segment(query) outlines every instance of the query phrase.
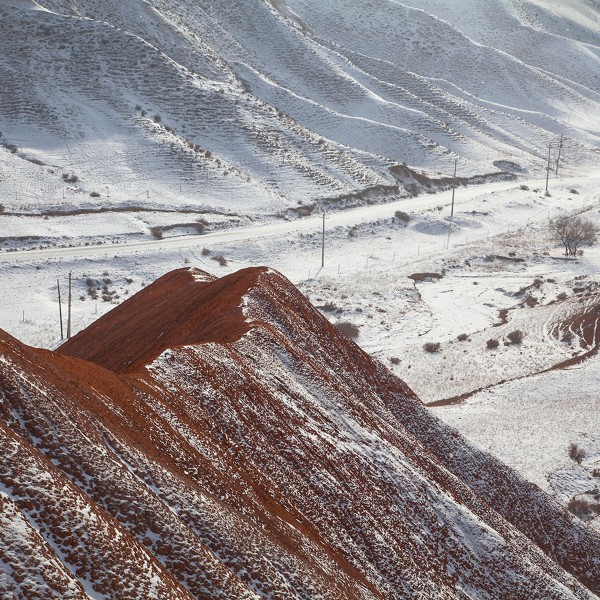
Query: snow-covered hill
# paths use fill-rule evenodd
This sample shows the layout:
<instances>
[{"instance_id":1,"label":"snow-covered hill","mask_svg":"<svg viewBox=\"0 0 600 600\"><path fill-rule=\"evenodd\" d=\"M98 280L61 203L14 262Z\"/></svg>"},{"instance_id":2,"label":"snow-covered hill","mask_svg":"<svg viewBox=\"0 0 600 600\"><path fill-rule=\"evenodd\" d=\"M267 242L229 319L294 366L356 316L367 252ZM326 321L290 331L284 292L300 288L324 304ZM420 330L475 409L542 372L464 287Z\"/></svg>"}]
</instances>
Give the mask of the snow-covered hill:
<instances>
[{"instance_id":1,"label":"snow-covered hill","mask_svg":"<svg viewBox=\"0 0 600 600\"><path fill-rule=\"evenodd\" d=\"M457 157L462 175L482 174L515 163L525 170L540 172L546 164L548 145L564 133L563 168L574 170L598 162L600 93L600 74L598 9L583 0L563 4L530 0L491 0L484 5L468 0L458 2L367 0L356 4L334 0L263 0L198 2L155 0L12 0L0 6L0 201L10 213L108 209L126 211L129 235L150 235L149 228L160 223L164 211L185 211L192 224L202 215L228 223L258 216L273 216L299 204L374 188L381 194L401 196L407 193L387 169L403 161L414 168L449 175ZM48 235L48 225L29 217L29 235ZM69 238L86 229L76 224Z\"/></svg>"},{"instance_id":2,"label":"snow-covered hill","mask_svg":"<svg viewBox=\"0 0 600 600\"><path fill-rule=\"evenodd\" d=\"M184 269L166 275L66 343L59 352L34 350L0 333L0 446L4 459L0 464L0 588L14 597L72 598L89 597L116 598L464 598L595 598L600 591L600 538L533 485L468 442L429 413L407 386L330 325L284 277L269 269L255 267L217 279L201 271Z\"/></svg>"}]
</instances>

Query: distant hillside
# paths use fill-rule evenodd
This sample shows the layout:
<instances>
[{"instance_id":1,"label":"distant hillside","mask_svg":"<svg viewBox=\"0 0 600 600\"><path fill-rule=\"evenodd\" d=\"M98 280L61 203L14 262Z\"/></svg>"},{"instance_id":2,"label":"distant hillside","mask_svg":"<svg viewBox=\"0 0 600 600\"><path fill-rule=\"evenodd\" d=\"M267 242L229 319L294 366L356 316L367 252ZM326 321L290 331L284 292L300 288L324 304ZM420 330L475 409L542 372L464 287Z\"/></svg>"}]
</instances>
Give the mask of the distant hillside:
<instances>
[{"instance_id":1,"label":"distant hillside","mask_svg":"<svg viewBox=\"0 0 600 600\"><path fill-rule=\"evenodd\" d=\"M387 168L400 163L448 176L457 157L464 176L496 171L493 163L510 161L539 174L545 165L548 145L564 134L564 168L575 169L598 163L600 90L599 11L591 4L578 0L564 7L548 0L473 1L416 0L410 3L375 0L353 3L337 0L265 0L192 2L188 0L8 0L0 8L0 192L4 206L13 211L133 206L232 213L240 217L277 214L302 202L396 184Z\"/></svg>"},{"instance_id":2,"label":"distant hillside","mask_svg":"<svg viewBox=\"0 0 600 600\"><path fill-rule=\"evenodd\" d=\"M197 270L172 271L122 304L52 353L27 347L4 333L0 338L0 452L0 589L16 597L73 598L87 597L126 598L460 598L593 598L600 594L600 539L542 492L431 416L407 386L330 325L290 282L274 271L255 267L218 279Z\"/></svg>"}]
</instances>

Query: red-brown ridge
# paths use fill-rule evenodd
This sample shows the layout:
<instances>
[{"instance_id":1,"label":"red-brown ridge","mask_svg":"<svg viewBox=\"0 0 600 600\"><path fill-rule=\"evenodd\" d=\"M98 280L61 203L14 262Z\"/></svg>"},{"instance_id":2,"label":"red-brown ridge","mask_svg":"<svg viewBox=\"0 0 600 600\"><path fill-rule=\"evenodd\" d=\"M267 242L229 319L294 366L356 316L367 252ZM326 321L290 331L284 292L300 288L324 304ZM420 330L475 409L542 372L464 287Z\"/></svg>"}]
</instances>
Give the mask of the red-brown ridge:
<instances>
[{"instance_id":1,"label":"red-brown ridge","mask_svg":"<svg viewBox=\"0 0 600 600\"><path fill-rule=\"evenodd\" d=\"M280 273L255 267L218 279L199 271L184 269L167 274L75 336L55 352L32 349L0 331L0 587L6 597L81 598L401 598L595 598L600 594L600 538L536 487L429 414L408 386L337 331Z\"/></svg>"}]
</instances>

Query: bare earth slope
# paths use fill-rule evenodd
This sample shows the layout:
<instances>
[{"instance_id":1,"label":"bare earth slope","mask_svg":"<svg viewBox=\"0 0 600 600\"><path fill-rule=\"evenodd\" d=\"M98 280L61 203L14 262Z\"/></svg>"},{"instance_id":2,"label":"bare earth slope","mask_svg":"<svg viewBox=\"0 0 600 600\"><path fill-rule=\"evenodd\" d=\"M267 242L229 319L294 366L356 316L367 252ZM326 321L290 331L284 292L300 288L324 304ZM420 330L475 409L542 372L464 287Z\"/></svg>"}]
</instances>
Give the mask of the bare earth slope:
<instances>
[{"instance_id":1,"label":"bare earth slope","mask_svg":"<svg viewBox=\"0 0 600 600\"><path fill-rule=\"evenodd\" d=\"M17 596L84 597L85 592L106 597L448 598L461 596L527 598L593 598L600 593L600 539L536 488L429 415L408 387L333 328L284 277L271 270L255 267L218 279L198 271L180 270L164 276L66 343L58 353L29 348L3 333L0 342L0 424L3 461L0 472L0 587Z\"/></svg>"}]
</instances>

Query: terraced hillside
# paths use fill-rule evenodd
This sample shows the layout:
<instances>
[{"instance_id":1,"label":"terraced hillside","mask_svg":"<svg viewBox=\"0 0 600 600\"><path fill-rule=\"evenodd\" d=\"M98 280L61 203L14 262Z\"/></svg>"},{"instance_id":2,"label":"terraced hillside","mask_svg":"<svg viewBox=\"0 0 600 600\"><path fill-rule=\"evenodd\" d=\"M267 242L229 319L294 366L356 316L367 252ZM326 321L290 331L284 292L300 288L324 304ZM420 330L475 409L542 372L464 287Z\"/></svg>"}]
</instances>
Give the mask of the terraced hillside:
<instances>
[{"instance_id":1,"label":"terraced hillside","mask_svg":"<svg viewBox=\"0 0 600 600\"><path fill-rule=\"evenodd\" d=\"M136 207L147 211L130 224L130 234L149 234L153 210L162 209L210 214L216 220L276 215L303 202L375 188L388 194L406 194L387 169L403 162L417 169L448 175L458 157L463 176L495 171L494 162L539 172L544 168L549 143L564 135L563 168L583 168L598 161L599 61L597 8L579 0L562 9L552 1L516 0L480 3L419 0L409 3L369 0L358 3L304 0L250 0L242 3L151 0L7 0L0 8L0 192L6 212L30 213L35 211ZM35 235L36 222L30 219L29 227Z\"/></svg>"},{"instance_id":2,"label":"terraced hillside","mask_svg":"<svg viewBox=\"0 0 600 600\"><path fill-rule=\"evenodd\" d=\"M217 279L201 271L185 269L164 276L53 352L32 349L3 333L0 339L0 444L4 459L0 465L0 589L17 597L72 598L89 597L124 598L384 598L421 597L595 598L600 592L600 539L547 496L430 415L407 386L330 325L284 277L266 268L252 268Z\"/></svg>"}]
</instances>

